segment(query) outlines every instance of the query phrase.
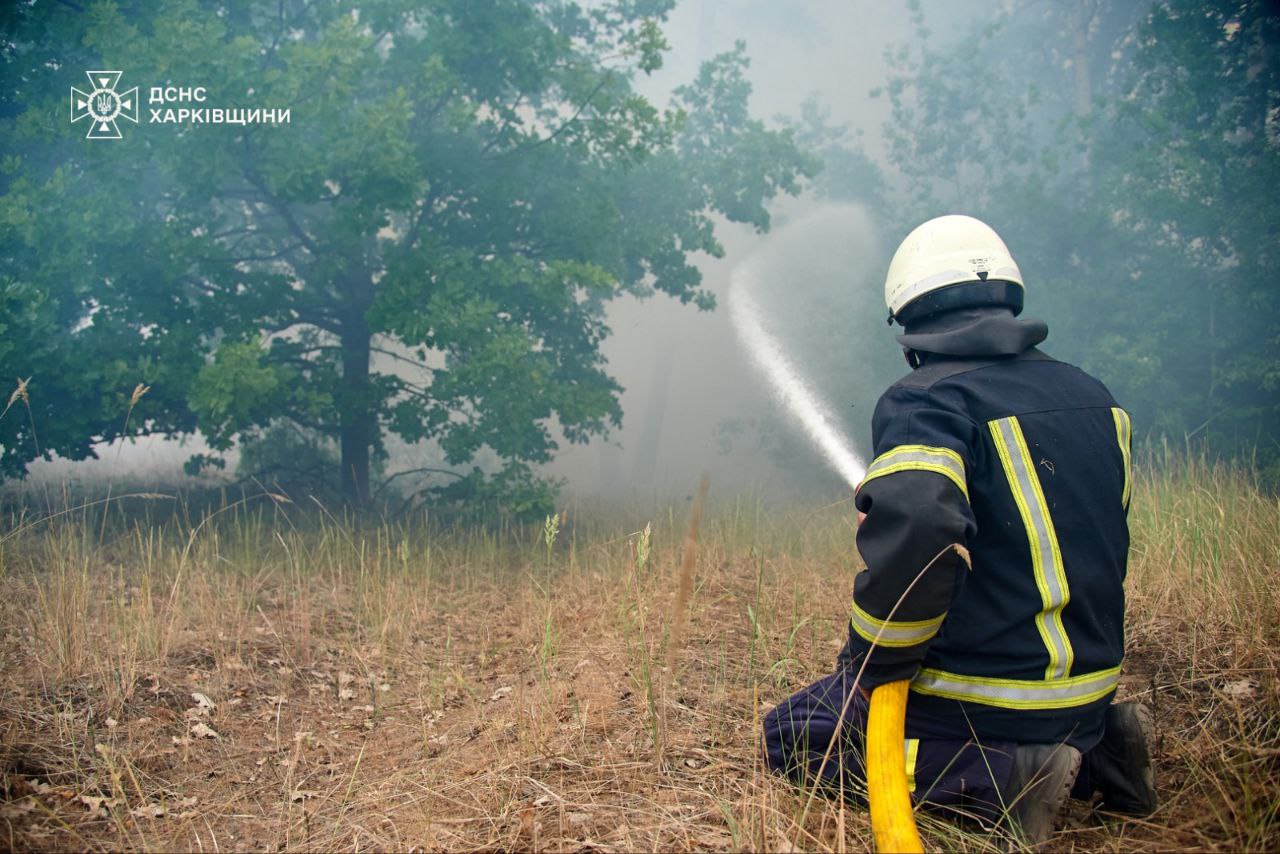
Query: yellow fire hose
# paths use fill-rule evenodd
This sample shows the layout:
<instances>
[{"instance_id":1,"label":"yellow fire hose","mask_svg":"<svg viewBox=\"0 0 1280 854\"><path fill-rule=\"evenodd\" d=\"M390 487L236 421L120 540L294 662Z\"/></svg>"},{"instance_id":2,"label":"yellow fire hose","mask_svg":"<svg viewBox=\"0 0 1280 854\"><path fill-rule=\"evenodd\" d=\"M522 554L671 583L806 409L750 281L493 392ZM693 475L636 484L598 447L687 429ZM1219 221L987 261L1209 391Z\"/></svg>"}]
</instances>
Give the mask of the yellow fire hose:
<instances>
[{"instance_id":1,"label":"yellow fire hose","mask_svg":"<svg viewBox=\"0 0 1280 854\"><path fill-rule=\"evenodd\" d=\"M914 818L906 774L904 746L906 705L909 681L903 680L878 686L871 694L866 737L866 769L871 820L876 850L880 852L923 852L923 847Z\"/></svg>"}]
</instances>

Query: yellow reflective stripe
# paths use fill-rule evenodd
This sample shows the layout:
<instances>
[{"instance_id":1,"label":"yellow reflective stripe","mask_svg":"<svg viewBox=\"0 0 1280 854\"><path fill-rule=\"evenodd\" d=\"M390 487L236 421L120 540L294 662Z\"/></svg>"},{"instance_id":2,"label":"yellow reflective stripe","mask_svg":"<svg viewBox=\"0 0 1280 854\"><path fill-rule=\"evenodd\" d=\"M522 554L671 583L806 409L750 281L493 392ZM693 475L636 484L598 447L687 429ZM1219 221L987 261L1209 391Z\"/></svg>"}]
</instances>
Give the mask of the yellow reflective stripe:
<instances>
[{"instance_id":1,"label":"yellow reflective stripe","mask_svg":"<svg viewBox=\"0 0 1280 854\"><path fill-rule=\"evenodd\" d=\"M1036 626L1048 651L1049 663L1046 672L1046 679L1061 679L1069 676L1074 654L1062 622L1061 612L1070 599L1065 570L1054 527L1026 441L1017 418L1013 416L989 422L989 428L1028 536L1035 580L1042 599L1042 609L1035 617Z\"/></svg>"},{"instance_id":2,"label":"yellow reflective stripe","mask_svg":"<svg viewBox=\"0 0 1280 854\"><path fill-rule=\"evenodd\" d=\"M998 707L1016 709L1057 709L1081 706L1102 698L1115 689L1119 680L1120 666L1065 679L1033 680L1000 679L957 674L929 668L922 669L912 682L911 690L924 694Z\"/></svg>"},{"instance_id":3,"label":"yellow reflective stripe","mask_svg":"<svg viewBox=\"0 0 1280 854\"><path fill-rule=\"evenodd\" d=\"M1132 432L1130 416L1120 407L1113 407L1112 412L1117 434L1117 438L1123 460L1124 472L1124 481L1122 497L1122 503L1127 508L1130 502L1131 486L1131 450Z\"/></svg>"},{"instance_id":4,"label":"yellow reflective stripe","mask_svg":"<svg viewBox=\"0 0 1280 854\"><path fill-rule=\"evenodd\" d=\"M876 618L860 607L855 599L852 603L851 614L851 626L862 638L879 646L895 648L913 646L931 639L937 632L946 614L926 620L916 621L887 621Z\"/></svg>"},{"instance_id":5,"label":"yellow reflective stripe","mask_svg":"<svg viewBox=\"0 0 1280 854\"><path fill-rule=\"evenodd\" d=\"M958 453L948 448L919 445L899 445L877 457L868 468L861 486L874 479L897 472L909 470L930 471L944 476L954 482L968 500L965 469L963 461Z\"/></svg>"},{"instance_id":6,"label":"yellow reflective stripe","mask_svg":"<svg viewBox=\"0 0 1280 854\"><path fill-rule=\"evenodd\" d=\"M917 762L920 739L905 739L904 748L904 754L906 773L908 784L908 791L912 793L916 792L916 786L915 771Z\"/></svg>"}]
</instances>

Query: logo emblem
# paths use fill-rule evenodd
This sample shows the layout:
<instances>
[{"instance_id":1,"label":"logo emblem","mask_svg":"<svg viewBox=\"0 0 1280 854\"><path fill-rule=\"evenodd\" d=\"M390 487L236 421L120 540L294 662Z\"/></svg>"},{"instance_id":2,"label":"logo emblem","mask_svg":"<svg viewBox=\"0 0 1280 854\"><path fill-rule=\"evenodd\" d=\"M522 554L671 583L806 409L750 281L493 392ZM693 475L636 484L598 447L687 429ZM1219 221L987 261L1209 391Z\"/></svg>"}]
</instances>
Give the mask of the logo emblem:
<instances>
[{"instance_id":1,"label":"logo emblem","mask_svg":"<svg viewBox=\"0 0 1280 854\"><path fill-rule=\"evenodd\" d=\"M123 72L118 71L87 71L86 75L91 83L91 90L87 93L75 87L71 87L71 119L73 123L87 117L91 120L86 139L118 139L123 138L116 121L121 117L138 124L138 86L119 94L115 88Z\"/></svg>"}]
</instances>

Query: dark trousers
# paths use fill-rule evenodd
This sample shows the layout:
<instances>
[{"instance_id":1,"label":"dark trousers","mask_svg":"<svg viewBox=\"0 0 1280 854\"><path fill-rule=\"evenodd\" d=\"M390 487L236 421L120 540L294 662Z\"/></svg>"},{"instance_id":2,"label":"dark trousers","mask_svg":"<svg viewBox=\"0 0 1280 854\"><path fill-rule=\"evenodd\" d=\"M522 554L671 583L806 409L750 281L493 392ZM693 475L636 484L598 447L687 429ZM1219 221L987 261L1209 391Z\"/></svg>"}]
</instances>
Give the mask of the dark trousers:
<instances>
[{"instance_id":1,"label":"dark trousers","mask_svg":"<svg viewBox=\"0 0 1280 854\"><path fill-rule=\"evenodd\" d=\"M767 766L802 786L816 786L826 795L844 797L856 803L865 803L865 737L868 703L854 688L855 669L842 669L806 687L770 711L763 722ZM1004 813L1002 790L1011 774L1016 743L999 741L980 744L971 739L908 739L904 746L913 803L995 822Z\"/></svg>"}]
</instances>

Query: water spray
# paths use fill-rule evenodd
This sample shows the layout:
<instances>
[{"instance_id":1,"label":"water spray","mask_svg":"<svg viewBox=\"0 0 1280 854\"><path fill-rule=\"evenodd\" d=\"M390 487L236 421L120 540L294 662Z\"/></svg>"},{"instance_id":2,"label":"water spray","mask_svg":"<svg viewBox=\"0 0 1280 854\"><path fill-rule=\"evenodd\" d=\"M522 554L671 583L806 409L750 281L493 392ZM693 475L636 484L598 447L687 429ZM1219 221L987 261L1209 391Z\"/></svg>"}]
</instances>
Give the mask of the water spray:
<instances>
[{"instance_id":1,"label":"water spray","mask_svg":"<svg viewBox=\"0 0 1280 854\"><path fill-rule=\"evenodd\" d=\"M760 311L751 291L756 285L758 257L753 255L731 272L730 317L736 331L758 370L766 377L773 392L836 471L855 490L865 474L865 465L850 449L847 439L838 429L828 409L804 381L778 343L760 322ZM907 781L903 748L905 716L909 681L903 680L879 686L872 692L868 716L866 766L869 802L876 848L881 851L923 852L914 817Z\"/></svg>"},{"instance_id":2,"label":"water spray","mask_svg":"<svg viewBox=\"0 0 1280 854\"><path fill-rule=\"evenodd\" d=\"M865 465L850 449L847 440L834 425L834 420L825 406L804 381L785 354L777 341L768 333L759 319L760 313L756 302L750 291L754 276L754 263L750 258L731 273L731 288L729 300L730 316L736 331L758 370L764 375L775 395L816 445L828 462L851 488L856 488L865 474Z\"/></svg>"}]
</instances>

